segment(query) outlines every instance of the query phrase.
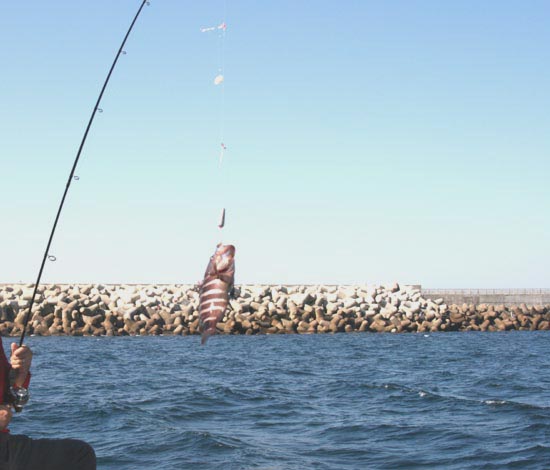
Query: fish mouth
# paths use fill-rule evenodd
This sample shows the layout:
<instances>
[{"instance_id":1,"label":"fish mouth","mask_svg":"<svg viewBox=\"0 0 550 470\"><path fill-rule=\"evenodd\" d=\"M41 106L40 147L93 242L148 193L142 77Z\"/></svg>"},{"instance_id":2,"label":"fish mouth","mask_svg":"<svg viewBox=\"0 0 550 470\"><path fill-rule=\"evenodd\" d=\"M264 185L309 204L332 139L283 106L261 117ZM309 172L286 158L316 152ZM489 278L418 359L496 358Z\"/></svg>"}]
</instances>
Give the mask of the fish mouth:
<instances>
[{"instance_id":1,"label":"fish mouth","mask_svg":"<svg viewBox=\"0 0 550 470\"><path fill-rule=\"evenodd\" d=\"M216 254L217 261L216 266L219 271L222 271L230 268L233 262L235 254L235 247L232 245L222 245L218 247Z\"/></svg>"},{"instance_id":2,"label":"fish mouth","mask_svg":"<svg viewBox=\"0 0 550 470\"><path fill-rule=\"evenodd\" d=\"M217 254L221 255L222 256L229 256L234 257L235 253L235 246L231 245L219 245L217 249Z\"/></svg>"}]
</instances>

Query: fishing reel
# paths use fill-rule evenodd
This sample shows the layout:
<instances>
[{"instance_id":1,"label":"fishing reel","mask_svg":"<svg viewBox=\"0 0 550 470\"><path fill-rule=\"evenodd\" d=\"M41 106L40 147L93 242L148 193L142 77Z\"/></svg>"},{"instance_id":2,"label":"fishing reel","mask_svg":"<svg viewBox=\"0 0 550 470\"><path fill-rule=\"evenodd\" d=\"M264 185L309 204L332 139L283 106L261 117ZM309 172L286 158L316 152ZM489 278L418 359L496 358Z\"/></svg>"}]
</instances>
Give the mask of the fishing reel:
<instances>
[{"instance_id":1,"label":"fishing reel","mask_svg":"<svg viewBox=\"0 0 550 470\"><path fill-rule=\"evenodd\" d=\"M13 407L16 412L21 412L28 401L30 396L28 390L24 387L19 387L14 385L9 387L8 393L9 397L9 402Z\"/></svg>"},{"instance_id":2,"label":"fishing reel","mask_svg":"<svg viewBox=\"0 0 550 470\"><path fill-rule=\"evenodd\" d=\"M30 396L27 388L15 385L15 378L16 374L14 369L10 369L8 377L9 388L8 389L8 403L12 405L14 409L17 413L21 412L28 401Z\"/></svg>"}]
</instances>

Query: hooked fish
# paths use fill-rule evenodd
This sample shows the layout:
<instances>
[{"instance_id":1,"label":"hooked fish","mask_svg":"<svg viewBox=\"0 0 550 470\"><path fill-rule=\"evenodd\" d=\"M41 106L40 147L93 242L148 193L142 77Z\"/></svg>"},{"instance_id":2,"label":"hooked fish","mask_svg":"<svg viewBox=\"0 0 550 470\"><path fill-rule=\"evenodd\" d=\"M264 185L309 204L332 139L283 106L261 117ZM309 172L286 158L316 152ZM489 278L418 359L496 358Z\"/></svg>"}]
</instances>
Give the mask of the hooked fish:
<instances>
[{"instance_id":1,"label":"hooked fish","mask_svg":"<svg viewBox=\"0 0 550 470\"><path fill-rule=\"evenodd\" d=\"M211 257L205 273L204 278L200 286L199 321L202 334L201 340L201 344L204 344L209 336L214 334L216 330L216 325L223 317L229 303L229 296L233 288L234 283L235 265L234 259L235 253L235 247L232 245L224 245L218 244L214 255Z\"/></svg>"}]
</instances>

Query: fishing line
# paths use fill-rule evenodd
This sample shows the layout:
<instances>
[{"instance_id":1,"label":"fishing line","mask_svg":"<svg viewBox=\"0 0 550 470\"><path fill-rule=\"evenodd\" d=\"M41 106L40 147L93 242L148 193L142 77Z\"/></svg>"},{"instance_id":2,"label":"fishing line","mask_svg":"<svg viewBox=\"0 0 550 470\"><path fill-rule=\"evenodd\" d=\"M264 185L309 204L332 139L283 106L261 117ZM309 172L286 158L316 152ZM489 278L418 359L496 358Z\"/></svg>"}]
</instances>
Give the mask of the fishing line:
<instances>
[{"instance_id":1,"label":"fishing line","mask_svg":"<svg viewBox=\"0 0 550 470\"><path fill-rule=\"evenodd\" d=\"M54 261L57 258L49 253L52 242L71 183L80 179L74 174L91 127L97 113L102 113L103 109L99 106L114 69L121 55L126 55L124 47L129 36L133 28L145 5L150 5L150 1L143 0L128 29L113 61L95 104L90 117L71 169L61 201L58 208L54 223L49 237L44 255L41 263L28 310L23 325L23 329L19 343L20 348L23 344L28 324L41 280L45 265L47 260Z\"/></svg>"},{"instance_id":2,"label":"fishing line","mask_svg":"<svg viewBox=\"0 0 550 470\"><path fill-rule=\"evenodd\" d=\"M219 184L216 184L218 196L219 200L223 200L223 196L225 192L222 183L222 166L227 147L225 143L225 106L225 42L227 26L226 20L227 12L227 0L224 0L223 14L221 22L214 26L204 27L200 29L201 33L216 33L217 37L217 53L218 57L217 64L217 74L214 79L214 85L220 88L220 94L218 106L219 151L218 164L218 174ZM226 217L226 210L223 206L218 224L220 243L222 243L222 231L225 225Z\"/></svg>"},{"instance_id":3,"label":"fishing line","mask_svg":"<svg viewBox=\"0 0 550 470\"><path fill-rule=\"evenodd\" d=\"M224 82L222 82L220 110L220 146L219 171L221 177L223 160L225 153L227 149L224 136L225 132L225 46L226 24L227 1L224 0L224 9L221 33L221 55L220 59L221 69L221 73L224 78ZM218 224L219 232L219 243L222 243L222 235L225 224L226 210L224 206L222 209L220 220ZM219 179L223 181L223 178Z\"/></svg>"},{"instance_id":4,"label":"fishing line","mask_svg":"<svg viewBox=\"0 0 550 470\"><path fill-rule=\"evenodd\" d=\"M219 59L220 73L224 80L221 84L220 111L219 115L220 123L220 153L219 166L221 167L226 148L224 139L225 129L225 46L226 24L227 4L226 0L224 2L224 9L222 22L220 26L222 26L220 34L219 55Z\"/></svg>"}]
</instances>

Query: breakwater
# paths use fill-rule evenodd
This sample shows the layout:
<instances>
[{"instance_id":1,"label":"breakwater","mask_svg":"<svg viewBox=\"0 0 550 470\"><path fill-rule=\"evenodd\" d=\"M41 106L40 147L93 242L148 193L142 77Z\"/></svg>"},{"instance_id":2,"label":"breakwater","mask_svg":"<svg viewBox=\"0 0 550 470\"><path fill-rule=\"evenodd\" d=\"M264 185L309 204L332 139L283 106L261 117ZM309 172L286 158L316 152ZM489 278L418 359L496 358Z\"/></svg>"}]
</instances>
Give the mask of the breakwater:
<instances>
[{"instance_id":1,"label":"breakwater","mask_svg":"<svg viewBox=\"0 0 550 470\"><path fill-rule=\"evenodd\" d=\"M508 305L519 305L523 304L530 305L546 305L550 304L550 289L536 288L529 289L422 289L422 295L427 298L443 298L446 304L461 304L465 303L469 304Z\"/></svg>"},{"instance_id":2,"label":"breakwater","mask_svg":"<svg viewBox=\"0 0 550 470\"><path fill-rule=\"evenodd\" d=\"M331 333L344 332L421 332L454 331L550 330L550 305L528 305L446 304L442 298L426 298L418 286L403 286L393 283L376 286L285 286L247 285L237 286L231 307L217 327L220 334ZM55 335L191 335L199 333L198 305L199 301L198 288L188 285L47 285L41 286L31 316L28 333L42 336ZM30 303L33 285L0 285L0 332L2 336L19 335Z\"/></svg>"}]
</instances>

